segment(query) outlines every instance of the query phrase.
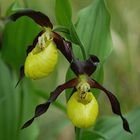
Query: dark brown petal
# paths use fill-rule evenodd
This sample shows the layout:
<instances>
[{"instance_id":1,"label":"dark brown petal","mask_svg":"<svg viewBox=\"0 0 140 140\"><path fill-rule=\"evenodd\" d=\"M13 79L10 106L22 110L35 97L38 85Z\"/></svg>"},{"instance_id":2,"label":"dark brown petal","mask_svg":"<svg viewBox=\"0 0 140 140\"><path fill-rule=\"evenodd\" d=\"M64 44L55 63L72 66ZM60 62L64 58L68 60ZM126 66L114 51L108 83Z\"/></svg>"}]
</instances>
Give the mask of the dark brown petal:
<instances>
[{"instance_id":1,"label":"dark brown petal","mask_svg":"<svg viewBox=\"0 0 140 140\"><path fill-rule=\"evenodd\" d=\"M7 22L11 20L14 21L15 21L19 18L23 16L27 16L34 20L37 24L40 24L38 25L45 27L43 26L53 28L53 26L51 22L48 17L49 16L47 16L44 14L38 11L35 11L30 9L26 9L24 10L20 10L13 14L7 18Z\"/></svg>"},{"instance_id":2,"label":"dark brown petal","mask_svg":"<svg viewBox=\"0 0 140 140\"><path fill-rule=\"evenodd\" d=\"M21 80L23 79L25 75L24 74L24 67L23 64L20 68L19 80L18 81L15 87L16 88Z\"/></svg>"},{"instance_id":3,"label":"dark brown petal","mask_svg":"<svg viewBox=\"0 0 140 140\"><path fill-rule=\"evenodd\" d=\"M90 55L89 59L84 61L79 60L75 58L74 53L73 55L72 47L71 43L65 40L65 39L55 32L51 33L53 34L53 39L57 46L57 47L62 53L70 63L71 67L71 68L76 75L82 74L86 74L90 76L96 69L97 65L99 62L98 56L97 58L95 55Z\"/></svg>"},{"instance_id":4,"label":"dark brown petal","mask_svg":"<svg viewBox=\"0 0 140 140\"><path fill-rule=\"evenodd\" d=\"M120 116L123 122L123 128L128 132L132 133L129 127L129 123L127 121L123 116L121 112L120 106L119 102L113 93L112 93L106 89L101 85L94 80L90 79L88 81L89 85L90 83L91 88L96 88L101 90L105 92L108 97L111 104L112 110L114 113Z\"/></svg>"},{"instance_id":5,"label":"dark brown petal","mask_svg":"<svg viewBox=\"0 0 140 140\"><path fill-rule=\"evenodd\" d=\"M66 59L70 62L70 64L73 59L73 57L72 46L70 42L65 40L65 39L55 32L52 32L53 36L53 39L57 46L57 47L66 58Z\"/></svg>"},{"instance_id":6,"label":"dark brown petal","mask_svg":"<svg viewBox=\"0 0 140 140\"><path fill-rule=\"evenodd\" d=\"M94 73L97 67L98 62L99 64L99 59L94 55L90 55L89 59L88 59L84 61L79 60L77 59L73 59L72 63L71 64L71 68L75 73L76 75L83 74L87 74L89 76L93 73Z\"/></svg>"},{"instance_id":7,"label":"dark brown petal","mask_svg":"<svg viewBox=\"0 0 140 140\"><path fill-rule=\"evenodd\" d=\"M39 35L40 36L46 31L42 30L42 31L38 33L38 34L35 38L32 45L29 46L26 51L27 52L27 56L29 52L30 53L36 45L38 42Z\"/></svg>"},{"instance_id":8,"label":"dark brown petal","mask_svg":"<svg viewBox=\"0 0 140 140\"><path fill-rule=\"evenodd\" d=\"M76 78L74 79L73 79L59 86L52 92L51 93L49 98L47 102L44 103L39 105L36 107L34 117L32 118L28 121L22 126L22 129L27 127L32 124L32 123L36 117L38 117L46 112L49 107L51 103L55 101L62 91L68 88L71 88L76 86L78 82L78 79Z\"/></svg>"}]
</instances>

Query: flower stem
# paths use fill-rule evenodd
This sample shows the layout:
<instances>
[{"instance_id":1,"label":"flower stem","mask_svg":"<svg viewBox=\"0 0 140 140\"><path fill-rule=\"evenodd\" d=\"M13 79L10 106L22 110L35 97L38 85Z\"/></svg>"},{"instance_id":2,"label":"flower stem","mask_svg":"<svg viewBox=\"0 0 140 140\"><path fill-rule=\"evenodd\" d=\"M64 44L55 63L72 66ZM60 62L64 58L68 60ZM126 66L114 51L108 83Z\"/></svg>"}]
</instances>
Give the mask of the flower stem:
<instances>
[{"instance_id":1,"label":"flower stem","mask_svg":"<svg viewBox=\"0 0 140 140\"><path fill-rule=\"evenodd\" d=\"M82 130L79 128L75 127L75 130L76 138L74 139L79 140L81 139Z\"/></svg>"},{"instance_id":2,"label":"flower stem","mask_svg":"<svg viewBox=\"0 0 140 140\"><path fill-rule=\"evenodd\" d=\"M86 60L86 55L84 47L82 43L80 41L80 46L84 60Z\"/></svg>"},{"instance_id":3,"label":"flower stem","mask_svg":"<svg viewBox=\"0 0 140 140\"><path fill-rule=\"evenodd\" d=\"M78 45L80 46L81 50L84 60L86 60L86 53L83 45L77 33L74 25L73 24L72 22L71 25L71 32L72 34L75 38Z\"/></svg>"}]
</instances>

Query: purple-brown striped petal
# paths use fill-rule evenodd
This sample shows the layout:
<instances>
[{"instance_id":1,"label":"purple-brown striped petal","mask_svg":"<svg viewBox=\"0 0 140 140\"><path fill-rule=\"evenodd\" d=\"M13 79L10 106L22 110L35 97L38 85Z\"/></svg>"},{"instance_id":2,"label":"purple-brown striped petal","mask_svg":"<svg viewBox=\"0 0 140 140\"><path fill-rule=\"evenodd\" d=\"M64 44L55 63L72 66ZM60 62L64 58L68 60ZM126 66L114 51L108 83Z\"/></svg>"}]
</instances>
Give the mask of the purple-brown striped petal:
<instances>
[{"instance_id":1,"label":"purple-brown striped petal","mask_svg":"<svg viewBox=\"0 0 140 140\"><path fill-rule=\"evenodd\" d=\"M108 97L111 104L112 110L114 113L120 116L123 122L123 128L128 132L132 133L129 127L129 123L128 122L123 116L121 112L120 105L119 101L117 99L114 94L109 91L106 89L101 85L99 83L92 79L89 79L88 82L90 84L91 88L96 88L101 90L105 92Z\"/></svg>"},{"instance_id":2,"label":"purple-brown striped petal","mask_svg":"<svg viewBox=\"0 0 140 140\"><path fill-rule=\"evenodd\" d=\"M22 129L26 128L27 127L32 124L32 123L36 117L38 117L46 112L49 107L51 103L55 101L62 91L68 88L71 88L76 86L78 82L78 79L76 78L74 79L73 79L59 86L51 93L49 98L47 102L44 103L39 105L36 107L34 117L27 121L22 127Z\"/></svg>"},{"instance_id":3,"label":"purple-brown striped petal","mask_svg":"<svg viewBox=\"0 0 140 140\"><path fill-rule=\"evenodd\" d=\"M35 11L30 9L26 9L24 10L20 10L8 17L7 21L11 20L14 21L15 21L19 18L23 16L27 16L34 20L37 24L40 24L38 25L45 27L43 26L53 28L53 26L49 18L44 14L38 11Z\"/></svg>"}]
</instances>

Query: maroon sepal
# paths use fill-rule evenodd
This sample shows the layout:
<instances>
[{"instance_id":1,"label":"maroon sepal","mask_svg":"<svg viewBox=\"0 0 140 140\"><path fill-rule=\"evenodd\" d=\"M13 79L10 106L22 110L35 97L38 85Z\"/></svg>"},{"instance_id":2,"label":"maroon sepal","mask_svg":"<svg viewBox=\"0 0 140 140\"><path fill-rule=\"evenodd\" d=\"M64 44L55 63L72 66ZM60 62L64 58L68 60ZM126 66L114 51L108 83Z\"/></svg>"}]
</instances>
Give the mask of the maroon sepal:
<instances>
[{"instance_id":1,"label":"maroon sepal","mask_svg":"<svg viewBox=\"0 0 140 140\"><path fill-rule=\"evenodd\" d=\"M21 129L23 129L29 126L30 125L31 125L35 118L40 116L46 112L52 102L54 102L60 94L61 92L62 94L62 91L68 88L72 88L76 86L78 82L78 79L76 78L74 79L73 79L59 86L52 92L51 93L49 98L47 102L44 103L39 105L36 107L34 117L29 120L23 125Z\"/></svg>"},{"instance_id":2,"label":"maroon sepal","mask_svg":"<svg viewBox=\"0 0 140 140\"><path fill-rule=\"evenodd\" d=\"M71 42L65 40L65 39L55 32L52 32L53 40L56 44L57 46L57 47L66 58L66 59L70 62L70 64L73 59L73 55Z\"/></svg>"},{"instance_id":3,"label":"maroon sepal","mask_svg":"<svg viewBox=\"0 0 140 140\"><path fill-rule=\"evenodd\" d=\"M121 112L120 105L119 101L117 99L114 94L109 91L106 89L101 85L99 83L92 79L89 79L88 82L90 84L91 88L96 88L101 90L105 92L108 97L111 104L112 110L114 113L120 116L123 122L123 126L124 130L126 130L128 132L132 133L132 131L130 130L128 121L124 118Z\"/></svg>"},{"instance_id":4,"label":"maroon sepal","mask_svg":"<svg viewBox=\"0 0 140 140\"><path fill-rule=\"evenodd\" d=\"M84 61L79 60L77 59L73 59L72 63L71 64L71 68L74 72L76 75L83 74L87 74L89 76L93 73L94 73L96 69L99 62L98 56L97 58L95 55L90 55L89 59L88 59Z\"/></svg>"},{"instance_id":5,"label":"maroon sepal","mask_svg":"<svg viewBox=\"0 0 140 140\"><path fill-rule=\"evenodd\" d=\"M16 88L21 80L23 79L25 75L24 74L24 67L23 64L20 68L19 80L18 81L15 87Z\"/></svg>"},{"instance_id":6,"label":"maroon sepal","mask_svg":"<svg viewBox=\"0 0 140 140\"><path fill-rule=\"evenodd\" d=\"M53 26L49 18L44 14L38 11L36 11L29 9L23 9L25 10L20 10L13 14L7 18L8 22L10 20L15 21L19 18L23 16L27 16L34 20L35 22L41 26L50 27L52 30Z\"/></svg>"}]
</instances>

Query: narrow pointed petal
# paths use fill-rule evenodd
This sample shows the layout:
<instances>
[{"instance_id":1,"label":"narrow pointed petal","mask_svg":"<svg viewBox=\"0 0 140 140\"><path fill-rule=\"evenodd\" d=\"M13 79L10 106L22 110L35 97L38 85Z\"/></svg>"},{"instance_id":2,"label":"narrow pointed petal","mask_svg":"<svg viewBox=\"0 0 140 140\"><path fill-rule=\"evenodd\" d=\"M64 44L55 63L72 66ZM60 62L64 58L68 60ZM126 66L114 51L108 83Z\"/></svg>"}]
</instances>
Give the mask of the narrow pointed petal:
<instances>
[{"instance_id":1,"label":"narrow pointed petal","mask_svg":"<svg viewBox=\"0 0 140 140\"><path fill-rule=\"evenodd\" d=\"M121 112L120 105L119 101L117 99L114 94L109 91L106 89L101 85L97 82L95 80L89 79L88 82L90 84L91 88L96 88L101 90L105 92L108 97L110 101L112 109L112 111L116 114L120 116L123 122L123 128L128 132L132 133L129 127L129 123L128 122L123 116Z\"/></svg>"},{"instance_id":2,"label":"narrow pointed petal","mask_svg":"<svg viewBox=\"0 0 140 140\"><path fill-rule=\"evenodd\" d=\"M24 10L20 10L13 14L7 18L7 22L11 20L14 21L15 21L19 18L23 16L27 16L34 20L37 24L40 24L38 25L45 27L43 26L53 28L53 26L51 22L48 17L49 16L47 16L44 14L38 11L35 11L30 9L26 9Z\"/></svg>"},{"instance_id":3,"label":"narrow pointed petal","mask_svg":"<svg viewBox=\"0 0 140 140\"><path fill-rule=\"evenodd\" d=\"M49 98L47 102L44 103L37 106L35 110L35 114L34 114L33 118L32 118L25 123L22 127L22 129L28 127L30 125L31 125L35 118L40 116L45 113L48 109L51 103L55 101L62 91L68 88L72 88L76 86L78 82L78 79L76 78L74 79L73 79L59 86L52 92L51 93Z\"/></svg>"},{"instance_id":4,"label":"narrow pointed petal","mask_svg":"<svg viewBox=\"0 0 140 140\"><path fill-rule=\"evenodd\" d=\"M53 36L54 38L53 39L57 46L57 47L66 58L71 64L72 61L74 56L72 50L72 46L70 42L65 40L65 39L55 32L53 32Z\"/></svg>"},{"instance_id":5,"label":"narrow pointed petal","mask_svg":"<svg viewBox=\"0 0 140 140\"><path fill-rule=\"evenodd\" d=\"M20 69L19 79L15 87L16 88L21 80L23 79L25 75L24 74L24 66L21 66Z\"/></svg>"}]
</instances>

